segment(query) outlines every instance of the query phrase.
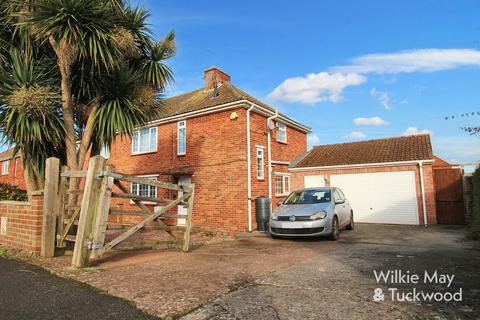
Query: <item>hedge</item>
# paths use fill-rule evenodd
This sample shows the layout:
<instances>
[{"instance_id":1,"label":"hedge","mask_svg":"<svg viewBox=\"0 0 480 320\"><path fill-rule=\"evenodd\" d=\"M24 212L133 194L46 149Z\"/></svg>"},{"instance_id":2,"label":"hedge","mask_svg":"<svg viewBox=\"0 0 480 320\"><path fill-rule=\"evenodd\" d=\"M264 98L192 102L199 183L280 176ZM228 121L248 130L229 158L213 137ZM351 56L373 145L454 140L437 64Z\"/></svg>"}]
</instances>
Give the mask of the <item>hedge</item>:
<instances>
[{"instance_id":1,"label":"hedge","mask_svg":"<svg viewBox=\"0 0 480 320\"><path fill-rule=\"evenodd\" d=\"M471 188L472 200L472 215L470 221L469 230L470 238L480 240L480 169L478 167L472 176L471 181L472 190Z\"/></svg>"},{"instance_id":2,"label":"hedge","mask_svg":"<svg viewBox=\"0 0 480 320\"><path fill-rule=\"evenodd\" d=\"M28 199L27 192L24 190L19 189L18 187L7 184L4 184L0 183L0 201L6 200L19 201L27 201Z\"/></svg>"}]
</instances>

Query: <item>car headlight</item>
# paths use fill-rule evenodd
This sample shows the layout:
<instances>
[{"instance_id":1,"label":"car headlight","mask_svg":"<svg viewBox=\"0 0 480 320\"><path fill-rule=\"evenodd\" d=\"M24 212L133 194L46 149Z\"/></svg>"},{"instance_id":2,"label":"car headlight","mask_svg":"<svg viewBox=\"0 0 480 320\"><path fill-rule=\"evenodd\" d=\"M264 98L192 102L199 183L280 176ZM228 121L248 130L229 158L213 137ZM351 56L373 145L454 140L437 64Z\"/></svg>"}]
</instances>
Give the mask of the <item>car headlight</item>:
<instances>
[{"instance_id":1,"label":"car headlight","mask_svg":"<svg viewBox=\"0 0 480 320\"><path fill-rule=\"evenodd\" d=\"M277 220L277 215L274 213L272 213L270 217L272 221L273 220Z\"/></svg>"},{"instance_id":2,"label":"car headlight","mask_svg":"<svg viewBox=\"0 0 480 320\"><path fill-rule=\"evenodd\" d=\"M327 215L325 211L321 211L319 212L318 212L310 216L310 220L313 220L324 219L326 216Z\"/></svg>"}]
</instances>

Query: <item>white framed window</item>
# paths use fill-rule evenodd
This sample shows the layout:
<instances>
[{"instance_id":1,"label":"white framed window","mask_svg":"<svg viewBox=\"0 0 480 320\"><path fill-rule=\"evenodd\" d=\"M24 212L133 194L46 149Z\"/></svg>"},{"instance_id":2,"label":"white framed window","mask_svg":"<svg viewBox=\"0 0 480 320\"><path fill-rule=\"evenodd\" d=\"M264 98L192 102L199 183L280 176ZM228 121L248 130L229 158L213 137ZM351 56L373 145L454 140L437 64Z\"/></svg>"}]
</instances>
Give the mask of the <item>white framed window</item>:
<instances>
[{"instance_id":1,"label":"white framed window","mask_svg":"<svg viewBox=\"0 0 480 320\"><path fill-rule=\"evenodd\" d=\"M278 196L284 196L289 194L290 192L290 176L288 175L277 175L279 174L275 175L275 195Z\"/></svg>"},{"instance_id":2,"label":"white framed window","mask_svg":"<svg viewBox=\"0 0 480 320\"><path fill-rule=\"evenodd\" d=\"M257 173L257 179L262 180L264 180L265 176L264 163L264 149L262 148L257 147L256 149L256 153Z\"/></svg>"},{"instance_id":3,"label":"white framed window","mask_svg":"<svg viewBox=\"0 0 480 320\"><path fill-rule=\"evenodd\" d=\"M2 162L2 175L8 175L9 171L9 163L10 161L8 160L6 160Z\"/></svg>"},{"instance_id":4,"label":"white framed window","mask_svg":"<svg viewBox=\"0 0 480 320\"><path fill-rule=\"evenodd\" d=\"M177 155L185 155L186 153L186 122L184 119L183 121L179 121L177 127Z\"/></svg>"},{"instance_id":5,"label":"white framed window","mask_svg":"<svg viewBox=\"0 0 480 320\"><path fill-rule=\"evenodd\" d=\"M101 156L106 159L109 159L110 157L110 148L109 146L105 144L106 145L102 145L100 151L100 156Z\"/></svg>"},{"instance_id":6,"label":"white framed window","mask_svg":"<svg viewBox=\"0 0 480 320\"><path fill-rule=\"evenodd\" d=\"M277 125L277 140L278 142L287 143L287 129L285 124L278 122Z\"/></svg>"},{"instance_id":7,"label":"white framed window","mask_svg":"<svg viewBox=\"0 0 480 320\"><path fill-rule=\"evenodd\" d=\"M145 128L135 131L133 135L132 142L132 154L137 154L153 152L157 152L157 127L153 127L149 128Z\"/></svg>"},{"instance_id":8,"label":"white framed window","mask_svg":"<svg viewBox=\"0 0 480 320\"><path fill-rule=\"evenodd\" d=\"M152 198L157 198L157 187L144 184L141 184L133 182L131 184L131 193L136 195L138 196ZM153 176L140 176L138 177L145 178L151 180L157 180L157 176L155 175ZM147 203L156 204L156 202L141 201L144 203Z\"/></svg>"}]
</instances>

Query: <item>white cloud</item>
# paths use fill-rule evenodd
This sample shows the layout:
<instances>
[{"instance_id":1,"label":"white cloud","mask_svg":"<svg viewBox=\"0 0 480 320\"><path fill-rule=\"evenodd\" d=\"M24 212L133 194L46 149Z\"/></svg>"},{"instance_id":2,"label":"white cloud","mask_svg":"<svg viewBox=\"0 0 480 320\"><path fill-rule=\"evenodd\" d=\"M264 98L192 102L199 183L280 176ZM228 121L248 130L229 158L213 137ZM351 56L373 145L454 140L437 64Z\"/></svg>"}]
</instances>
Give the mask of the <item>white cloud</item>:
<instances>
[{"instance_id":1,"label":"white cloud","mask_svg":"<svg viewBox=\"0 0 480 320\"><path fill-rule=\"evenodd\" d=\"M444 159L452 163L469 163L476 162L480 161L480 140L478 136L472 136L464 135L466 136L448 137L440 137L434 138L432 142L434 154L437 154Z\"/></svg>"},{"instance_id":2,"label":"white cloud","mask_svg":"<svg viewBox=\"0 0 480 320\"><path fill-rule=\"evenodd\" d=\"M394 53L382 53L370 54L357 57L351 60L351 65L342 66L331 68L332 72L353 73L365 74L368 73L377 73L379 74L392 73L432 72L452 69L463 66L480 66L480 50L468 49L442 49L430 48L428 49L419 49L402 51Z\"/></svg>"},{"instance_id":3,"label":"white cloud","mask_svg":"<svg viewBox=\"0 0 480 320\"><path fill-rule=\"evenodd\" d=\"M376 88L372 88L370 94L371 92L371 95L377 98L382 106L387 110L391 108L391 104L390 99L388 92L378 91Z\"/></svg>"},{"instance_id":4,"label":"white cloud","mask_svg":"<svg viewBox=\"0 0 480 320\"><path fill-rule=\"evenodd\" d=\"M386 121L377 116L368 118L364 117L358 117L353 120L353 122L355 125L362 126L374 126L387 125L390 123Z\"/></svg>"},{"instance_id":5,"label":"white cloud","mask_svg":"<svg viewBox=\"0 0 480 320\"><path fill-rule=\"evenodd\" d=\"M349 134L350 135L345 136L345 138L352 139L362 139L366 137L366 134L362 133L364 132L358 131L354 131Z\"/></svg>"},{"instance_id":6,"label":"white cloud","mask_svg":"<svg viewBox=\"0 0 480 320\"><path fill-rule=\"evenodd\" d=\"M428 134L433 135L433 132L429 130L426 129L420 130L416 127L408 127L403 134L405 136L413 135L424 134Z\"/></svg>"},{"instance_id":7,"label":"white cloud","mask_svg":"<svg viewBox=\"0 0 480 320\"><path fill-rule=\"evenodd\" d=\"M315 133L309 133L311 134L307 135L307 144L309 149L314 146L320 144L320 137Z\"/></svg>"},{"instance_id":8,"label":"white cloud","mask_svg":"<svg viewBox=\"0 0 480 320\"><path fill-rule=\"evenodd\" d=\"M287 79L277 87L268 95L268 99L292 103L297 102L301 103L312 104L324 101L337 102L342 99L341 93L346 87L351 86L359 85L367 81L366 77L353 73L344 74L340 73L332 73L322 72L317 74L311 73L304 77L296 77Z\"/></svg>"}]
</instances>

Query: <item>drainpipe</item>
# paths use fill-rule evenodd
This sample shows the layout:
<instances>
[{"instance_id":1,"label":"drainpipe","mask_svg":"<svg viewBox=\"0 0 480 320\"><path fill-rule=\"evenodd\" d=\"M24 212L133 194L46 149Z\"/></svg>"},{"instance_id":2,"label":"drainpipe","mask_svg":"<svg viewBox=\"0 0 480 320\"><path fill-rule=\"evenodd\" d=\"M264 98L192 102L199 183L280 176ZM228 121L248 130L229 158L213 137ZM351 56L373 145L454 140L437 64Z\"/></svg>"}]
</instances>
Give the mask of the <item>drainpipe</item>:
<instances>
[{"instance_id":1,"label":"drainpipe","mask_svg":"<svg viewBox=\"0 0 480 320\"><path fill-rule=\"evenodd\" d=\"M420 175L420 179L422 198L423 213L424 221L424 226L426 227L428 226L427 217L426 206L425 191L424 184L423 167L423 163L424 162L420 161L418 163Z\"/></svg>"},{"instance_id":2,"label":"drainpipe","mask_svg":"<svg viewBox=\"0 0 480 320\"><path fill-rule=\"evenodd\" d=\"M248 109L246 113L247 133L247 180L248 178L247 186L248 208L248 231L252 233L252 198L251 200L252 195L251 176L251 149L250 126L250 112L254 107L253 103Z\"/></svg>"},{"instance_id":3,"label":"drainpipe","mask_svg":"<svg viewBox=\"0 0 480 320\"><path fill-rule=\"evenodd\" d=\"M267 136L268 142L267 140L268 154L268 187L269 197L271 201L270 205L270 209L272 209L272 179L271 174L272 170L271 167L271 131L269 127L269 122L277 117L278 117L278 109L275 109L275 114L267 119L266 121L267 127Z\"/></svg>"}]
</instances>

